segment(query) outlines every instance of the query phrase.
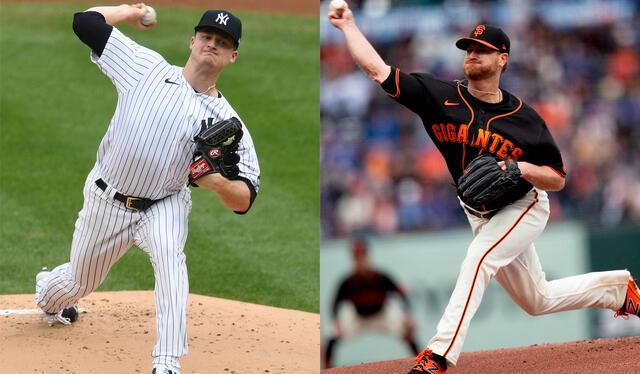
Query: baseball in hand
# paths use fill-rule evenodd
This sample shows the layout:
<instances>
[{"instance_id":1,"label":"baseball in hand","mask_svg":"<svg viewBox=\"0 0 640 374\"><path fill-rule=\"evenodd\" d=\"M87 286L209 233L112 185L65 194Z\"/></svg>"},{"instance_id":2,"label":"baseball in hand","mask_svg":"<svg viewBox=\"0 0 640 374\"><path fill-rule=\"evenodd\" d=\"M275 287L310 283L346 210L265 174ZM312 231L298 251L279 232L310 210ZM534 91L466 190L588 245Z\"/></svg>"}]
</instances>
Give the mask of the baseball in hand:
<instances>
[{"instance_id":1,"label":"baseball in hand","mask_svg":"<svg viewBox=\"0 0 640 374\"><path fill-rule=\"evenodd\" d=\"M153 23L156 19L156 11L150 6L146 6L146 12L140 21L142 25L147 26L148 26Z\"/></svg>"},{"instance_id":2,"label":"baseball in hand","mask_svg":"<svg viewBox=\"0 0 640 374\"><path fill-rule=\"evenodd\" d=\"M348 8L348 5L345 0L332 0L329 6L330 11L334 11L340 13L343 11L338 11L338 8L345 7L343 8Z\"/></svg>"}]
</instances>

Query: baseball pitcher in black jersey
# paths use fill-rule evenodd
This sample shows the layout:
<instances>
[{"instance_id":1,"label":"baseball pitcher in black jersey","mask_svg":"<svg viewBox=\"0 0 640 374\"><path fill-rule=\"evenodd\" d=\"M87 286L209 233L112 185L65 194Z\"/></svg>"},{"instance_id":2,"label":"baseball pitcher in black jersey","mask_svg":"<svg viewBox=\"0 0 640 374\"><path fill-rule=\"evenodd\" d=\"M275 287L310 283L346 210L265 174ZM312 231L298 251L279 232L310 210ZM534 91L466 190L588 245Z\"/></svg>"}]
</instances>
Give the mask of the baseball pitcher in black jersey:
<instances>
[{"instance_id":1,"label":"baseball pitcher in black jersey","mask_svg":"<svg viewBox=\"0 0 640 374\"><path fill-rule=\"evenodd\" d=\"M564 187L566 173L560 152L543 119L520 98L499 87L500 78L507 68L510 50L510 40L500 28L488 25L477 25L469 35L458 40L455 45L466 52L462 68L466 79L462 81L445 81L428 74L408 73L386 64L356 26L353 15L345 4L328 13L329 21L344 34L348 50L360 68L383 88L390 97L419 115L427 132L444 158L453 180L458 181L471 161L481 155L492 155L501 168L506 169L505 162L518 165L520 177L514 187L489 206L470 206L460 197L460 203L466 214L474 235L460 270L455 287L435 334L423 352L416 357L416 364L408 373L447 373L447 366L455 366L461 352L466 333L490 280L494 277L518 305L532 316L591 307L615 310L616 315L639 314L640 295L636 284L627 270L590 273L551 281L546 281L533 242L543 231L549 216L549 203L546 191L558 191Z\"/></svg>"}]
</instances>

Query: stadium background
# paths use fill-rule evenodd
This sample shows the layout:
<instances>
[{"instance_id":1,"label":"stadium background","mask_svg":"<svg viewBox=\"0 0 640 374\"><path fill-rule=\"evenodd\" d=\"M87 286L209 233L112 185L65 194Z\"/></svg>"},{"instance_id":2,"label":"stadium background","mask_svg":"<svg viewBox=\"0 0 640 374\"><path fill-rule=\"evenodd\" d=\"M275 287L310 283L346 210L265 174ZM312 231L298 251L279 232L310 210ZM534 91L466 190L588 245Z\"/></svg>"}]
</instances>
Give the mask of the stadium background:
<instances>
[{"instance_id":1,"label":"stadium background","mask_svg":"<svg viewBox=\"0 0 640 374\"><path fill-rule=\"evenodd\" d=\"M568 175L565 190L550 194L552 214L547 230L536 243L544 269L550 279L590 271L625 268L640 277L640 57L639 5L631 1L404 1L370 0L349 2L360 28L387 62L408 72L425 70L445 79L462 79L461 66L464 53L454 47L455 40L482 22L502 26L513 42L509 66L500 86L523 98L543 116L562 152ZM322 337L331 333L330 306L338 282L351 269L347 240L353 232L366 232L371 236L373 263L391 274L408 288L421 344L431 337L454 283L458 267L471 236L443 160L425 133L418 117L391 100L352 63L340 34L326 19L328 2L322 3L321 14L321 299ZM611 311L576 311L534 318L526 315L493 283L472 325L464 350L468 351L614 336L640 335L639 321L613 320ZM337 348L335 364L340 365L410 356L402 344L384 336L371 334L344 343Z\"/></svg>"}]
</instances>

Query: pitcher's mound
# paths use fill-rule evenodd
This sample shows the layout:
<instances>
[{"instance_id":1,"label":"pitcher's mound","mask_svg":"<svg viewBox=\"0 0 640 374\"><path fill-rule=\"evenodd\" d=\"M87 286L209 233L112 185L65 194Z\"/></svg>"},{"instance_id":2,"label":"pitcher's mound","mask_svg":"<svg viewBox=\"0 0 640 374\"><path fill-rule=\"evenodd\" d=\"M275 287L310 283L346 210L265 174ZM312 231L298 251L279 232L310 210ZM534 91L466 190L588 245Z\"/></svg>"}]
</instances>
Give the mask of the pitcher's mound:
<instances>
[{"instance_id":1,"label":"pitcher's mound","mask_svg":"<svg viewBox=\"0 0 640 374\"><path fill-rule=\"evenodd\" d=\"M448 370L449 374L503 374L508 373L535 374L618 373L640 373L640 336L630 338L604 339L554 344L476 352L462 353L456 367ZM401 359L323 370L321 374L406 374L414 364L414 359Z\"/></svg>"},{"instance_id":2,"label":"pitcher's mound","mask_svg":"<svg viewBox=\"0 0 640 374\"><path fill-rule=\"evenodd\" d=\"M151 353L156 341L154 297L152 291L96 292L80 301L79 307L86 310L73 325L65 326L59 324L49 327L41 314L11 314L0 316L0 360L2 373L91 374L135 373L151 374ZM189 354L182 358L182 374L199 373L205 374L216 373L319 373L319 315L309 313L189 294L188 323ZM35 309L33 295L1 295L0 309Z\"/></svg>"}]
</instances>

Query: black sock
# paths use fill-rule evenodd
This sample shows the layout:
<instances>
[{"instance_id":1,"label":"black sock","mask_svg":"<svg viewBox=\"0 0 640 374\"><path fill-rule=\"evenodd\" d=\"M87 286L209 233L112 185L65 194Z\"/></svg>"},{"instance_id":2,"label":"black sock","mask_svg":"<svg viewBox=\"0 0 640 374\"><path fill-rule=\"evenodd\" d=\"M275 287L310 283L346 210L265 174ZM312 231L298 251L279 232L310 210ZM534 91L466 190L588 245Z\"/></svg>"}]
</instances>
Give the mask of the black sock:
<instances>
[{"instance_id":1,"label":"black sock","mask_svg":"<svg viewBox=\"0 0 640 374\"><path fill-rule=\"evenodd\" d=\"M434 353L433 356L433 360L438 364L444 369L446 370L447 368L447 362L445 358L444 357Z\"/></svg>"}]
</instances>

